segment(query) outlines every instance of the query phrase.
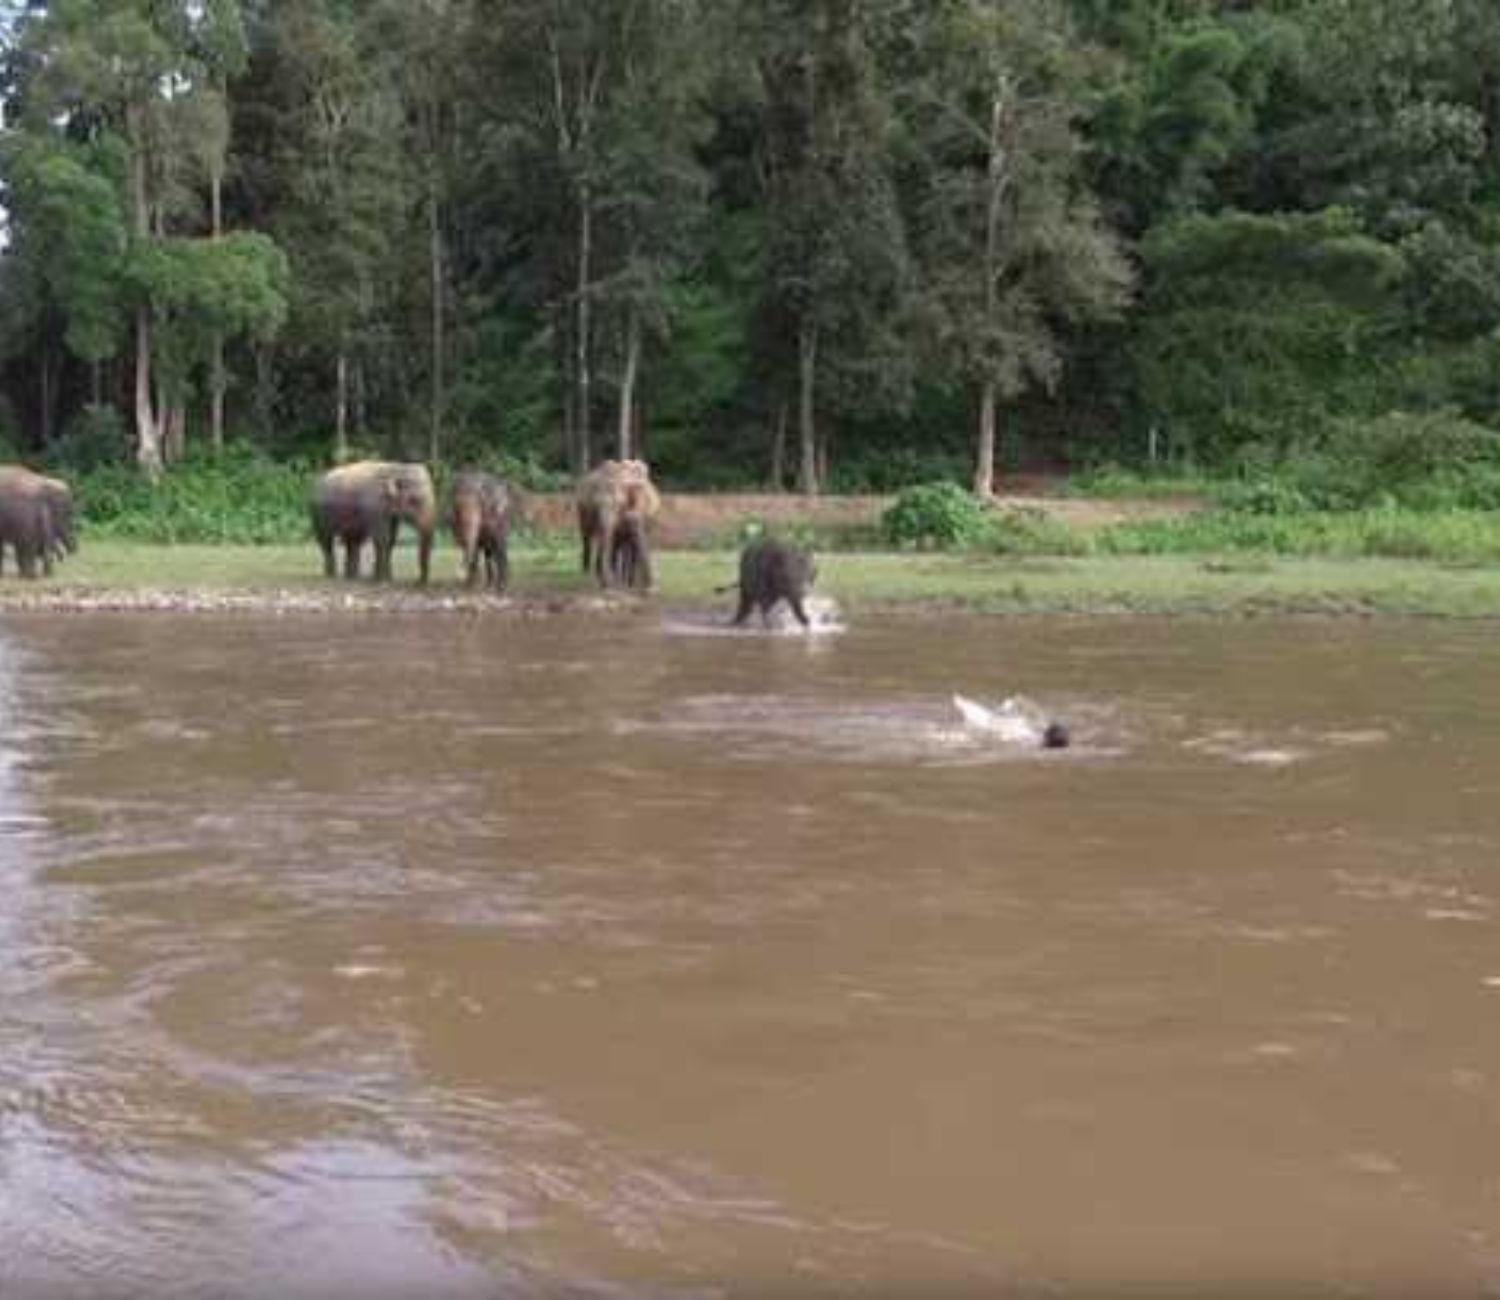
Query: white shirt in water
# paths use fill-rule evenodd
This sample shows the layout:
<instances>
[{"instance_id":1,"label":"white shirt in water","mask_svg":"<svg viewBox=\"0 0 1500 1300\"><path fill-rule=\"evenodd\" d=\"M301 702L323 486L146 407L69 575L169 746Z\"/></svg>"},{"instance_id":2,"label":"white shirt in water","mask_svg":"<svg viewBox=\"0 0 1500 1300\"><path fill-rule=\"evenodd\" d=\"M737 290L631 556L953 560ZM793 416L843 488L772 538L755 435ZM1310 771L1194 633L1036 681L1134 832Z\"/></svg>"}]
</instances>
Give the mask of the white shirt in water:
<instances>
[{"instance_id":1,"label":"white shirt in water","mask_svg":"<svg viewBox=\"0 0 1500 1300\"><path fill-rule=\"evenodd\" d=\"M1014 698L1007 699L995 710L956 693L951 698L965 725L971 729L993 735L1006 742L1021 743L1039 743L1044 729L1029 715L1026 706Z\"/></svg>"}]
</instances>

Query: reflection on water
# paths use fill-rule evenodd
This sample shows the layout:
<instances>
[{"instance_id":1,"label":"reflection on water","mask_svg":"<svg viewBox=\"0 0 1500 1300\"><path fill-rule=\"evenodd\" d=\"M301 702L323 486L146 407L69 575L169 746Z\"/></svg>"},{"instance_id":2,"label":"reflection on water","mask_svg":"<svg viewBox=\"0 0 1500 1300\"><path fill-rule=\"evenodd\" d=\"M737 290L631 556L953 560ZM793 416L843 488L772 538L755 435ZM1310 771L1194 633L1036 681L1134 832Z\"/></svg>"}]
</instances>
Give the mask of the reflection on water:
<instances>
[{"instance_id":1,"label":"reflection on water","mask_svg":"<svg viewBox=\"0 0 1500 1300\"><path fill-rule=\"evenodd\" d=\"M0 626L0 1295L656 1295L1101 1293L1121 1286L1481 1295L1500 1284L1500 1066L1496 778L1500 775L1500 674L1487 631L1454 626L951 619L857 625L839 638L679 636L641 621L421 625L417 620L28 616ZM1072 726L1075 748L1049 755L965 728L951 697L997 702L1022 691Z\"/></svg>"}]
</instances>

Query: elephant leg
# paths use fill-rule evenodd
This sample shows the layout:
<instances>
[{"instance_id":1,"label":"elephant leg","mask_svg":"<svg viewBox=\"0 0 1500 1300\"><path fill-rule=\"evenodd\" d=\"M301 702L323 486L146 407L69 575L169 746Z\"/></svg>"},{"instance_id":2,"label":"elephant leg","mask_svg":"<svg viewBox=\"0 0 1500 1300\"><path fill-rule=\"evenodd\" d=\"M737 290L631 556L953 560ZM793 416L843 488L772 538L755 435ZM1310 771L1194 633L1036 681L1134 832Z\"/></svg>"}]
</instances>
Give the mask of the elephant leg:
<instances>
[{"instance_id":1,"label":"elephant leg","mask_svg":"<svg viewBox=\"0 0 1500 1300\"><path fill-rule=\"evenodd\" d=\"M324 569L324 577L330 579L336 576L335 548L332 537L320 535L317 540L323 557Z\"/></svg>"},{"instance_id":2,"label":"elephant leg","mask_svg":"<svg viewBox=\"0 0 1500 1300\"><path fill-rule=\"evenodd\" d=\"M650 591L655 583L649 551L643 543L639 548L636 560L636 566L640 589L646 591Z\"/></svg>"},{"instance_id":3,"label":"elephant leg","mask_svg":"<svg viewBox=\"0 0 1500 1300\"><path fill-rule=\"evenodd\" d=\"M742 585L739 592L738 608L733 620L733 626L742 626L747 620L754 602Z\"/></svg>"},{"instance_id":4,"label":"elephant leg","mask_svg":"<svg viewBox=\"0 0 1500 1300\"><path fill-rule=\"evenodd\" d=\"M428 532L419 532L418 543L418 557L419 585L424 586L428 585L430 574L430 563L433 544L433 533ZM391 539L394 544L394 527Z\"/></svg>"},{"instance_id":5,"label":"elephant leg","mask_svg":"<svg viewBox=\"0 0 1500 1300\"><path fill-rule=\"evenodd\" d=\"M810 621L804 609L801 597L795 594L788 594L786 600L794 615L804 629L809 629Z\"/></svg>"},{"instance_id":6,"label":"elephant leg","mask_svg":"<svg viewBox=\"0 0 1500 1300\"><path fill-rule=\"evenodd\" d=\"M344 542L345 557L344 570L344 576L346 580L358 580L360 567L360 554L363 544L362 539L353 537L345 537Z\"/></svg>"},{"instance_id":7,"label":"elephant leg","mask_svg":"<svg viewBox=\"0 0 1500 1300\"><path fill-rule=\"evenodd\" d=\"M581 556L582 561L581 570L584 574L588 574L592 566L591 544L593 536L593 518L581 515L580 522Z\"/></svg>"}]
</instances>

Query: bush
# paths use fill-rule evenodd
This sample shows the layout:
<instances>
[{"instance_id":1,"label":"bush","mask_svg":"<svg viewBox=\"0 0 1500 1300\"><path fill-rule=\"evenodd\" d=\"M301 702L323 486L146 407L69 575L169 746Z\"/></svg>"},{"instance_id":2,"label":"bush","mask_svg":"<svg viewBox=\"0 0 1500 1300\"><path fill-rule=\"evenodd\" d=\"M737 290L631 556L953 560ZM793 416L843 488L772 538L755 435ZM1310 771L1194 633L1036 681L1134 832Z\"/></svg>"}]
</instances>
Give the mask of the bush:
<instances>
[{"instance_id":1,"label":"bush","mask_svg":"<svg viewBox=\"0 0 1500 1300\"><path fill-rule=\"evenodd\" d=\"M1017 556L1050 555L1058 556L1087 554L1092 549L1087 536L1048 515L1045 511L1033 508L1018 508L992 514L986 521L983 544L997 553Z\"/></svg>"},{"instance_id":2,"label":"bush","mask_svg":"<svg viewBox=\"0 0 1500 1300\"><path fill-rule=\"evenodd\" d=\"M969 545L981 539L989 527L987 512L977 499L958 485L948 481L940 481L905 489L882 517L882 531L887 540L899 546L940 549Z\"/></svg>"},{"instance_id":3,"label":"bush","mask_svg":"<svg viewBox=\"0 0 1500 1300\"><path fill-rule=\"evenodd\" d=\"M247 453L229 453L216 458L192 459L168 469L154 485L133 466L103 466L76 478L82 514L93 531L133 540L170 543L192 542L261 544L304 540L308 536L307 489L315 471L311 466L271 462Z\"/></svg>"},{"instance_id":4,"label":"bush","mask_svg":"<svg viewBox=\"0 0 1500 1300\"><path fill-rule=\"evenodd\" d=\"M1216 495L1218 503L1223 509L1251 515L1274 516L1303 513L1311 509L1311 502L1306 492L1291 482L1279 479L1263 478L1251 482L1231 483L1220 490Z\"/></svg>"},{"instance_id":5,"label":"bush","mask_svg":"<svg viewBox=\"0 0 1500 1300\"><path fill-rule=\"evenodd\" d=\"M129 440L121 414L115 407L107 405L85 405L68 423L61 436L51 449L47 460L59 470L86 473L104 466L122 466L129 460Z\"/></svg>"}]
</instances>

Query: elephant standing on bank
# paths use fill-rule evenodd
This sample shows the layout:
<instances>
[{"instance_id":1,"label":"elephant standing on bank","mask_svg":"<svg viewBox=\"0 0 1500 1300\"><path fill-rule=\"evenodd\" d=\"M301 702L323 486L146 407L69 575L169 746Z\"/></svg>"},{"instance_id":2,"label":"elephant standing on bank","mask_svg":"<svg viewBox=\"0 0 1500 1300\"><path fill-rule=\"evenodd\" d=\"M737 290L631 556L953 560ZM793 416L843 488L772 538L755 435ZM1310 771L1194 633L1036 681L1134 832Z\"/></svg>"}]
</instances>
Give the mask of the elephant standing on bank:
<instances>
[{"instance_id":1,"label":"elephant standing on bank","mask_svg":"<svg viewBox=\"0 0 1500 1300\"><path fill-rule=\"evenodd\" d=\"M616 530L623 511L635 516L626 522L627 532L638 535L644 547L644 523L658 511L660 500L644 460L605 460L579 480L577 507L582 549L582 566L585 573L593 570L601 588L621 579L615 563Z\"/></svg>"},{"instance_id":2,"label":"elephant standing on bank","mask_svg":"<svg viewBox=\"0 0 1500 1300\"><path fill-rule=\"evenodd\" d=\"M512 504L511 494L505 483L488 473L466 470L457 475L454 481L450 523L455 541L461 551L467 583L471 587L478 584L481 559L485 570L485 585L502 593L508 584L508 533Z\"/></svg>"},{"instance_id":3,"label":"elephant standing on bank","mask_svg":"<svg viewBox=\"0 0 1500 1300\"><path fill-rule=\"evenodd\" d=\"M36 578L38 565L50 576L54 559L76 549L71 488L60 480L46 477L20 466L0 466L0 567L6 544L14 550L21 577Z\"/></svg>"},{"instance_id":4,"label":"elephant standing on bank","mask_svg":"<svg viewBox=\"0 0 1500 1300\"><path fill-rule=\"evenodd\" d=\"M325 577L335 577L334 543L342 542L345 552L344 577L351 580L359 578L361 549L367 540L374 546L374 580L389 581L392 577L392 556L401 520L407 521L418 533L419 583L427 584L437 516L436 494L426 465L416 463L366 461L340 466L322 475L314 484L310 501L312 528L324 558Z\"/></svg>"}]
</instances>

